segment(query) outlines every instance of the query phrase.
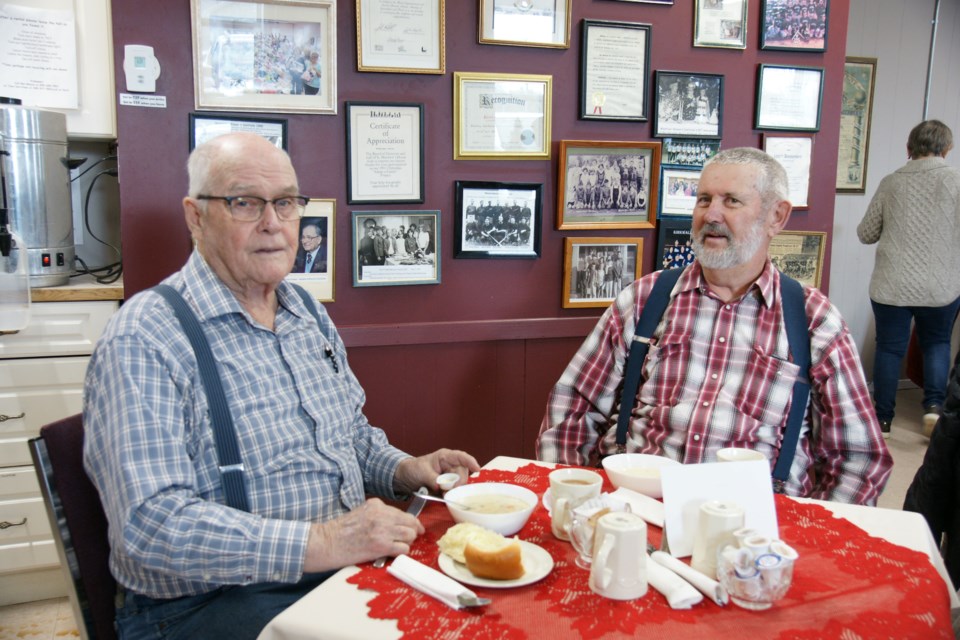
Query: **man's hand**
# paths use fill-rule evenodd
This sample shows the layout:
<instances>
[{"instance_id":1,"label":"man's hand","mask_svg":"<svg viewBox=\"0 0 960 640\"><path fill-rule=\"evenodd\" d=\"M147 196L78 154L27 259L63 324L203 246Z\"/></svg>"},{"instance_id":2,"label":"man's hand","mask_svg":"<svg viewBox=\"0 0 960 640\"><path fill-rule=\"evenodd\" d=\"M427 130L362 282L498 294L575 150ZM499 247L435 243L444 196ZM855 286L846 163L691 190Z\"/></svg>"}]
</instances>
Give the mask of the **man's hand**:
<instances>
[{"instance_id":1,"label":"man's hand","mask_svg":"<svg viewBox=\"0 0 960 640\"><path fill-rule=\"evenodd\" d=\"M479 464L472 456L460 450L440 449L430 454L415 458L408 458L399 464L394 479L394 490L398 493L412 493L422 486L426 487L432 492L436 493L439 489L436 482L437 477L441 474L451 472L456 473L461 477L456 485L465 484L470 473L479 471Z\"/></svg>"},{"instance_id":2,"label":"man's hand","mask_svg":"<svg viewBox=\"0 0 960 640\"><path fill-rule=\"evenodd\" d=\"M366 501L362 506L340 517L322 524L316 523L311 526L304 565L304 572L325 571L372 560L382 556L395 556L409 552L411 543L425 530L421 522L415 517L374 498Z\"/></svg>"}]
</instances>

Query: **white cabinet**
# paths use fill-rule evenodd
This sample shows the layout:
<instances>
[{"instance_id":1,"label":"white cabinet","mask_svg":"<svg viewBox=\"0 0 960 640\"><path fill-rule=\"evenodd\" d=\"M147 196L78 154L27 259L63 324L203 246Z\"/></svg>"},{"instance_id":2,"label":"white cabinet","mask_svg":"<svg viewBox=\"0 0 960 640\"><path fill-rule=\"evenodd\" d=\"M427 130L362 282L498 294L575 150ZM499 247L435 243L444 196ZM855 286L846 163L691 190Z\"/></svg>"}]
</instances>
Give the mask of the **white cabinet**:
<instances>
[{"instance_id":1,"label":"white cabinet","mask_svg":"<svg viewBox=\"0 0 960 640\"><path fill-rule=\"evenodd\" d=\"M83 378L95 343L119 304L114 301L84 301L80 302L46 302L32 304L30 325L18 334L0 335L0 606L14 603L63 596L66 592L52 535L26 441L36 436L43 425L82 411Z\"/></svg>"}]
</instances>

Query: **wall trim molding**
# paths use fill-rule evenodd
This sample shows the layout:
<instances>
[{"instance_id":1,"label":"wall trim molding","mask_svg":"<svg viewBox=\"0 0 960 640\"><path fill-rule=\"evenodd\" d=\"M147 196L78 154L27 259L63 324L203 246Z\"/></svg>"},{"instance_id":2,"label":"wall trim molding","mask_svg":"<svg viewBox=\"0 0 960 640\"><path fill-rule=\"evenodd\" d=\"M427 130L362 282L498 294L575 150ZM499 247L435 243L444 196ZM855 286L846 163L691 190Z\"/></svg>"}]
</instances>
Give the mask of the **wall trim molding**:
<instances>
[{"instance_id":1,"label":"wall trim molding","mask_svg":"<svg viewBox=\"0 0 960 640\"><path fill-rule=\"evenodd\" d=\"M570 318L536 318L419 323L343 326L338 328L346 347L366 347L375 346L436 344L460 342L474 342L585 337L597 323L598 317L587 317Z\"/></svg>"}]
</instances>

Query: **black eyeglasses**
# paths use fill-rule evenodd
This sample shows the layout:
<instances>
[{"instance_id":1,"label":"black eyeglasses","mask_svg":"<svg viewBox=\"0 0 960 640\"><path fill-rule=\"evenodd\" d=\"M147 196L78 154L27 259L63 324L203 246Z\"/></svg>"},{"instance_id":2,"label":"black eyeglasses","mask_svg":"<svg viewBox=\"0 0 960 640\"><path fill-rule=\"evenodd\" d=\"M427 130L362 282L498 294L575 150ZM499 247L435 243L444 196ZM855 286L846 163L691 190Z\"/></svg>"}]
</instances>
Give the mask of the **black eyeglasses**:
<instances>
[{"instance_id":1,"label":"black eyeglasses","mask_svg":"<svg viewBox=\"0 0 960 640\"><path fill-rule=\"evenodd\" d=\"M233 218L239 221L248 222L259 221L267 204L272 204L279 219L287 221L301 218L309 199L305 196L286 196L269 200L254 196L235 196L229 197L205 195L197 195L196 200L220 200L225 201Z\"/></svg>"}]
</instances>

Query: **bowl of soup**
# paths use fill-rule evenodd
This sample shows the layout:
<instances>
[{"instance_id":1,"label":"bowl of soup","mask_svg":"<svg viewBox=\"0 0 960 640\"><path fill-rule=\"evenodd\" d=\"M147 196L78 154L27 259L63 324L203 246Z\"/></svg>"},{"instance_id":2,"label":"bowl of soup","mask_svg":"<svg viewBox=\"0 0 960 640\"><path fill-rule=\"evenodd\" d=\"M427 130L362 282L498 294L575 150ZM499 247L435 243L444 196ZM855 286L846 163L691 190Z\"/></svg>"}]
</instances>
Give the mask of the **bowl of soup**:
<instances>
[{"instance_id":1,"label":"bowl of soup","mask_svg":"<svg viewBox=\"0 0 960 640\"><path fill-rule=\"evenodd\" d=\"M674 460L661 456L636 453L625 453L608 456L602 460L602 465L614 487L629 489L657 499L662 498L661 470L664 466L680 464Z\"/></svg>"},{"instance_id":2,"label":"bowl of soup","mask_svg":"<svg viewBox=\"0 0 960 640\"><path fill-rule=\"evenodd\" d=\"M481 526L505 536L513 535L523 528L538 503L538 496L532 491L523 487L507 483L474 483L460 486L449 491L444 495L445 499L458 503L462 507L447 503L448 510L456 522L470 522Z\"/></svg>"}]
</instances>

